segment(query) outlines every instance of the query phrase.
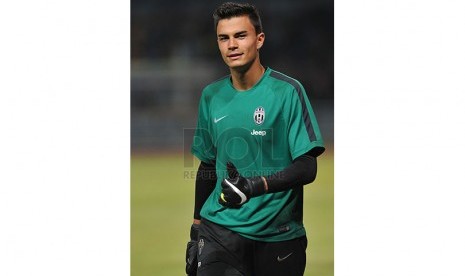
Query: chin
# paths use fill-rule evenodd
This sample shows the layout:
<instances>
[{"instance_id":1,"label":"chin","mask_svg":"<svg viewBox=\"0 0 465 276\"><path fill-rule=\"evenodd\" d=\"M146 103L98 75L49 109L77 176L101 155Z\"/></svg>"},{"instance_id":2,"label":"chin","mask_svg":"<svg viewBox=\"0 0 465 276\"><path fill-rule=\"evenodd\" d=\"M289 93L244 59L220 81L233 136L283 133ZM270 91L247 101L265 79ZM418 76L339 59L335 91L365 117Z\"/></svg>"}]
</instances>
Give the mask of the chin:
<instances>
[{"instance_id":1,"label":"chin","mask_svg":"<svg viewBox=\"0 0 465 276\"><path fill-rule=\"evenodd\" d=\"M245 71L249 69L252 63L236 62L231 62L227 64L229 68L234 70L241 71Z\"/></svg>"}]
</instances>

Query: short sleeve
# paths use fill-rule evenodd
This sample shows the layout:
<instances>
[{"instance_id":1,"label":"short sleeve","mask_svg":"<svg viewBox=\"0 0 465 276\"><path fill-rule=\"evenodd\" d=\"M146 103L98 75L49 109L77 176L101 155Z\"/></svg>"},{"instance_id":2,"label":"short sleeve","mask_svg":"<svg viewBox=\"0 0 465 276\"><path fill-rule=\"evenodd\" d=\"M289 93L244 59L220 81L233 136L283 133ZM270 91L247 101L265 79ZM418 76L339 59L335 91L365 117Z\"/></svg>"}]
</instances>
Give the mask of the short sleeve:
<instances>
[{"instance_id":1,"label":"short sleeve","mask_svg":"<svg viewBox=\"0 0 465 276\"><path fill-rule=\"evenodd\" d=\"M200 101L198 111L198 117L197 124L194 135L191 150L192 154L196 156L200 160L207 163L212 163L215 161L216 151L212 142L210 118L209 107L208 103L207 98L203 92Z\"/></svg>"},{"instance_id":2,"label":"short sleeve","mask_svg":"<svg viewBox=\"0 0 465 276\"><path fill-rule=\"evenodd\" d=\"M308 152L315 157L321 155L325 150L323 141L319 127L313 110L303 87L299 83L294 88L294 89L290 96L288 108L289 108L288 137L290 152L293 160L303 154Z\"/></svg>"}]
</instances>

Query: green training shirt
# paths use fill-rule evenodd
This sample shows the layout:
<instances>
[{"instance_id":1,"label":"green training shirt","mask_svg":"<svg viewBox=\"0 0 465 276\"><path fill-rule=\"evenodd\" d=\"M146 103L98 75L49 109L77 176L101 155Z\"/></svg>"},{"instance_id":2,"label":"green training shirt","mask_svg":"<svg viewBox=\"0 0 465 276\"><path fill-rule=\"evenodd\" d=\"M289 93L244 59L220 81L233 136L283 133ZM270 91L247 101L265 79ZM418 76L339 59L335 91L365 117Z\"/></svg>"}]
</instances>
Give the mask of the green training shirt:
<instances>
[{"instance_id":1,"label":"green training shirt","mask_svg":"<svg viewBox=\"0 0 465 276\"><path fill-rule=\"evenodd\" d=\"M266 176L282 170L292 163L294 159L315 148L321 154L324 150L323 140L313 111L304 89L298 81L271 69L267 68L260 80L250 90L238 91L232 85L229 75L207 86L203 91L199 105L198 121L191 150L196 157L207 163L216 163L217 182L214 190L201 209L201 217L223 226L248 238L263 241L280 241L292 239L305 235L303 223L303 186L286 191L267 194L252 198L238 209L226 208L217 202L221 192L221 181L227 177L226 164L230 160L244 177Z\"/></svg>"}]
</instances>

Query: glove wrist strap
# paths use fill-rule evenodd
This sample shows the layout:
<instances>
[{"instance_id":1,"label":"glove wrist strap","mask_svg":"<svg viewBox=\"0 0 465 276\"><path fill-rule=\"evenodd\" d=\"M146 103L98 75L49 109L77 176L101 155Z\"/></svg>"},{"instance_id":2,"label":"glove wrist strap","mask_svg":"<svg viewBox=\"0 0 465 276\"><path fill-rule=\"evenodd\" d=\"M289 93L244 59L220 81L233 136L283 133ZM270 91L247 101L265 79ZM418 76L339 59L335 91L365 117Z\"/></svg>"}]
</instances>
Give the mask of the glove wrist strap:
<instances>
[{"instance_id":1,"label":"glove wrist strap","mask_svg":"<svg viewBox=\"0 0 465 276\"><path fill-rule=\"evenodd\" d=\"M251 188L251 195L249 196L254 197L259 196L266 193L266 187L265 182L263 177L259 176L258 177L254 177L250 178Z\"/></svg>"},{"instance_id":2,"label":"glove wrist strap","mask_svg":"<svg viewBox=\"0 0 465 276\"><path fill-rule=\"evenodd\" d=\"M190 236L191 240L198 241L198 234L199 224L192 224L190 232Z\"/></svg>"}]
</instances>

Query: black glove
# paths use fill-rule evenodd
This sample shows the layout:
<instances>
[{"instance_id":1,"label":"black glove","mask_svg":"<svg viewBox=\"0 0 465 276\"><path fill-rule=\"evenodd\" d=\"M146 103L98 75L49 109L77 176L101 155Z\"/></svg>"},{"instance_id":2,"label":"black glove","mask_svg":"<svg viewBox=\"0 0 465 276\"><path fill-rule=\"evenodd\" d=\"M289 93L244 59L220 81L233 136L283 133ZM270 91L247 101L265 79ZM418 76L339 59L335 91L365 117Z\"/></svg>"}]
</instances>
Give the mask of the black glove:
<instances>
[{"instance_id":1,"label":"black glove","mask_svg":"<svg viewBox=\"0 0 465 276\"><path fill-rule=\"evenodd\" d=\"M190 238L191 240L187 243L186 256L186 271L187 275L191 276L195 276L197 273L197 268L198 264L197 263L198 241L198 234L199 224L192 224L190 232Z\"/></svg>"},{"instance_id":2,"label":"black glove","mask_svg":"<svg viewBox=\"0 0 465 276\"><path fill-rule=\"evenodd\" d=\"M246 178L240 175L237 170L235 166L230 162L227 163L228 177L221 182L222 192L218 200L221 205L232 208L237 208L248 201L251 197L255 197L261 195L265 193L265 184L263 178L259 176L258 177Z\"/></svg>"}]
</instances>

